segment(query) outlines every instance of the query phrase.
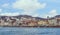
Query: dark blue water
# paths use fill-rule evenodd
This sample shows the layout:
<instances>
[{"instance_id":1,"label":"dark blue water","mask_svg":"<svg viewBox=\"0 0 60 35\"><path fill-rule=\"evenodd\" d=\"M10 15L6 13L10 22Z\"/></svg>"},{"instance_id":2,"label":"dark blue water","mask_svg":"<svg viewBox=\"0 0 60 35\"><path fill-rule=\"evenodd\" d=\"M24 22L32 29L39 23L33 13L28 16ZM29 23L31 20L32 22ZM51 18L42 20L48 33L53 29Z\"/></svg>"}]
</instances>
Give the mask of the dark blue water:
<instances>
[{"instance_id":1,"label":"dark blue water","mask_svg":"<svg viewBox=\"0 0 60 35\"><path fill-rule=\"evenodd\" d=\"M27 28L15 27L0 27L0 35L60 35L60 28Z\"/></svg>"}]
</instances>

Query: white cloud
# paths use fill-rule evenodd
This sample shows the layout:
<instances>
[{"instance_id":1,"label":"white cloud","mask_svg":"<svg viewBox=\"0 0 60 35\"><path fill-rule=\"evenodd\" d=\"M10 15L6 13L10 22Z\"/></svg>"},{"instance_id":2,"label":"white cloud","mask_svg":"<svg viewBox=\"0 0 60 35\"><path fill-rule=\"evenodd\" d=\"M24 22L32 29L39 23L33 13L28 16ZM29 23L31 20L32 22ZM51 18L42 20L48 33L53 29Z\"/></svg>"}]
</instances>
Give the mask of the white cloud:
<instances>
[{"instance_id":1,"label":"white cloud","mask_svg":"<svg viewBox=\"0 0 60 35\"><path fill-rule=\"evenodd\" d=\"M33 18L34 17L39 17L39 14L34 14Z\"/></svg>"},{"instance_id":2,"label":"white cloud","mask_svg":"<svg viewBox=\"0 0 60 35\"><path fill-rule=\"evenodd\" d=\"M20 14L21 13L1 13L0 16L16 16Z\"/></svg>"},{"instance_id":3,"label":"white cloud","mask_svg":"<svg viewBox=\"0 0 60 35\"><path fill-rule=\"evenodd\" d=\"M37 9L42 9L46 7L46 3L40 3L40 2L38 2L38 0L19 0L13 3L13 8L20 9L24 10L24 12L22 12L22 14L31 15L34 16L35 14L32 13L35 13ZM33 15L32 14L33 14Z\"/></svg>"},{"instance_id":4,"label":"white cloud","mask_svg":"<svg viewBox=\"0 0 60 35\"><path fill-rule=\"evenodd\" d=\"M13 4L14 9L15 8L27 10L26 9L28 10L33 9L44 8L46 5L46 3L41 4L41 3L38 2L38 0L19 0L14 3Z\"/></svg>"},{"instance_id":5,"label":"white cloud","mask_svg":"<svg viewBox=\"0 0 60 35\"><path fill-rule=\"evenodd\" d=\"M49 14L52 15L57 15L57 10L53 9L55 10L50 11Z\"/></svg>"},{"instance_id":6,"label":"white cloud","mask_svg":"<svg viewBox=\"0 0 60 35\"><path fill-rule=\"evenodd\" d=\"M47 16L52 17L57 16L55 15L59 15L58 14L56 9L51 10L48 14L46 14L42 17L47 18Z\"/></svg>"}]
</instances>

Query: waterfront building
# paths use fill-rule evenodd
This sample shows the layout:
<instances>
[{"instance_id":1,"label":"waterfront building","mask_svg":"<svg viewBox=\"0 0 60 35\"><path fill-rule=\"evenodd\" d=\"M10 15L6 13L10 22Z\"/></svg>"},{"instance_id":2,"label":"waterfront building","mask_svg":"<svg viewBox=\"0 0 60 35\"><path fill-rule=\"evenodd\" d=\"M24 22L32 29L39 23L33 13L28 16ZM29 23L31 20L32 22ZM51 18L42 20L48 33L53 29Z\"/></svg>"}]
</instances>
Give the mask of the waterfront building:
<instances>
[{"instance_id":1,"label":"waterfront building","mask_svg":"<svg viewBox=\"0 0 60 35\"><path fill-rule=\"evenodd\" d=\"M57 26L57 19L53 17L53 18L48 19L49 25L50 26Z\"/></svg>"},{"instance_id":2,"label":"waterfront building","mask_svg":"<svg viewBox=\"0 0 60 35\"><path fill-rule=\"evenodd\" d=\"M42 20L39 20L38 23L39 26L48 26L48 20L46 19Z\"/></svg>"}]
</instances>

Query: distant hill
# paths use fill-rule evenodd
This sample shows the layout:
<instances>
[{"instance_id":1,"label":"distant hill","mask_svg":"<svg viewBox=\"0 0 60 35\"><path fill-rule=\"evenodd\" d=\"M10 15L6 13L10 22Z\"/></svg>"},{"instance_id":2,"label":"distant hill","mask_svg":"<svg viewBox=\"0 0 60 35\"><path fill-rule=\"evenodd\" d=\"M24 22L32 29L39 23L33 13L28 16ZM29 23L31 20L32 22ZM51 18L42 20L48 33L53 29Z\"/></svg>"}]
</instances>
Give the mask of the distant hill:
<instances>
[{"instance_id":1,"label":"distant hill","mask_svg":"<svg viewBox=\"0 0 60 35\"><path fill-rule=\"evenodd\" d=\"M28 15L19 15L17 16L0 16L0 19L5 19L7 17L19 18L23 17L26 18L34 18L38 20L40 19L41 20L47 20L48 18L36 17L35 17ZM60 15L56 15L56 16L50 18L48 19L60 18Z\"/></svg>"}]
</instances>

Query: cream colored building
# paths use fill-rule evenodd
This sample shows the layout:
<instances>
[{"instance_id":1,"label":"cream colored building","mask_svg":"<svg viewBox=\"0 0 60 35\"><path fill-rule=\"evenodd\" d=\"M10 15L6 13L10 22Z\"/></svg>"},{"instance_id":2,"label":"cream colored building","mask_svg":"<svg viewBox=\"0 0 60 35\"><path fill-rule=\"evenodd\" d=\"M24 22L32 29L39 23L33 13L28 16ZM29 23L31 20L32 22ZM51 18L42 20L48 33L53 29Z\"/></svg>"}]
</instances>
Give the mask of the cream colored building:
<instances>
[{"instance_id":1,"label":"cream colored building","mask_svg":"<svg viewBox=\"0 0 60 35\"><path fill-rule=\"evenodd\" d=\"M41 26L48 26L48 21L46 20L40 20L39 22L38 20L38 25Z\"/></svg>"},{"instance_id":2,"label":"cream colored building","mask_svg":"<svg viewBox=\"0 0 60 35\"><path fill-rule=\"evenodd\" d=\"M57 19L55 18L50 18L52 19L48 19L49 25L50 26L57 26Z\"/></svg>"}]
</instances>

